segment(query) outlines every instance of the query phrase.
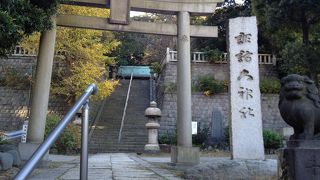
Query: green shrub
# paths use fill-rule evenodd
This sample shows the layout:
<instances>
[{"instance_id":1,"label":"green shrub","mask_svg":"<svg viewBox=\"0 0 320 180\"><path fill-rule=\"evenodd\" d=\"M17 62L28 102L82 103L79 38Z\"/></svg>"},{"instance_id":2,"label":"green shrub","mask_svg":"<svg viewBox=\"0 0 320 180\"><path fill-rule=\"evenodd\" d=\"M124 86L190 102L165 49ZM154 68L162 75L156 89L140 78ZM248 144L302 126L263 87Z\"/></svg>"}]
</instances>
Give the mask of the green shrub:
<instances>
[{"instance_id":1,"label":"green shrub","mask_svg":"<svg viewBox=\"0 0 320 180\"><path fill-rule=\"evenodd\" d=\"M261 93L276 93L276 94L280 92L281 85L279 79L273 78L274 79L269 79L261 80L260 83L260 89Z\"/></svg>"},{"instance_id":2,"label":"green shrub","mask_svg":"<svg viewBox=\"0 0 320 180\"><path fill-rule=\"evenodd\" d=\"M169 83L162 85L163 92L166 93L175 93L177 91L177 87L176 83Z\"/></svg>"},{"instance_id":3,"label":"green shrub","mask_svg":"<svg viewBox=\"0 0 320 180\"><path fill-rule=\"evenodd\" d=\"M222 59L223 59L223 52L218 49L212 49L214 50L210 50L206 51L206 53L208 56L208 61L211 63L213 63Z\"/></svg>"},{"instance_id":4,"label":"green shrub","mask_svg":"<svg viewBox=\"0 0 320 180\"><path fill-rule=\"evenodd\" d=\"M264 146L266 149L277 149L283 147L283 138L278 133L268 130L263 130L263 134Z\"/></svg>"},{"instance_id":5,"label":"green shrub","mask_svg":"<svg viewBox=\"0 0 320 180\"><path fill-rule=\"evenodd\" d=\"M152 62L150 65L150 66L152 73L155 73L160 74L161 70L161 64L158 62Z\"/></svg>"},{"instance_id":6,"label":"green shrub","mask_svg":"<svg viewBox=\"0 0 320 180\"><path fill-rule=\"evenodd\" d=\"M203 75L205 76L200 76L198 79L198 84L199 90L204 92L205 95L209 95L216 94L224 92L227 92L228 87L227 82L223 81L215 80L213 76L207 75Z\"/></svg>"},{"instance_id":7,"label":"green shrub","mask_svg":"<svg viewBox=\"0 0 320 180\"><path fill-rule=\"evenodd\" d=\"M55 149L59 154L63 153L68 153L73 152L79 147L80 143L80 135L77 127L73 124L69 124L64 130L63 132L56 141L54 145L53 144L52 149ZM61 118L56 115L52 114L48 114L47 117L46 122L45 133L45 137L47 137L51 131L54 129L59 122Z\"/></svg>"},{"instance_id":8,"label":"green shrub","mask_svg":"<svg viewBox=\"0 0 320 180\"><path fill-rule=\"evenodd\" d=\"M311 75L318 72L319 72L319 64L320 66L319 58L319 54L318 49L312 46L308 46L304 45L301 41L296 41L294 42L289 42L285 45L280 53L281 59L281 60L277 62L278 64L278 70L281 76L292 74Z\"/></svg>"},{"instance_id":9,"label":"green shrub","mask_svg":"<svg viewBox=\"0 0 320 180\"><path fill-rule=\"evenodd\" d=\"M284 139L278 133L268 130L263 130L264 147L267 149L277 149L283 147L283 143L282 139ZM203 129L198 131L198 134L192 136L192 143L195 145L199 145L201 146L206 141L209 136L209 128L205 128ZM176 145L177 143L177 139L176 134L173 134L167 133L160 136L159 135L158 141L159 139L159 144L165 144ZM229 126L226 126L224 131L225 135L225 140L228 146L229 144L230 146L230 133Z\"/></svg>"},{"instance_id":10,"label":"green shrub","mask_svg":"<svg viewBox=\"0 0 320 180\"><path fill-rule=\"evenodd\" d=\"M13 144L7 140L0 140L0 145Z\"/></svg>"},{"instance_id":11,"label":"green shrub","mask_svg":"<svg viewBox=\"0 0 320 180\"><path fill-rule=\"evenodd\" d=\"M278 133L268 130L263 130L264 147L267 149L277 149L283 147L283 138ZM230 127L226 125L224 133L225 137L225 140L228 145L230 145Z\"/></svg>"},{"instance_id":12,"label":"green shrub","mask_svg":"<svg viewBox=\"0 0 320 180\"><path fill-rule=\"evenodd\" d=\"M230 126L226 126L224 129L224 133L225 141L227 144L228 145L230 145Z\"/></svg>"},{"instance_id":13,"label":"green shrub","mask_svg":"<svg viewBox=\"0 0 320 180\"><path fill-rule=\"evenodd\" d=\"M209 135L209 128L204 128L202 129L198 128L198 133L194 135L192 135L192 143L195 145L201 145L199 146L203 145L204 142L208 139Z\"/></svg>"},{"instance_id":14,"label":"green shrub","mask_svg":"<svg viewBox=\"0 0 320 180\"><path fill-rule=\"evenodd\" d=\"M176 145L177 143L177 138L176 133L170 133L166 132L166 133L158 137L159 144L163 144Z\"/></svg>"}]
</instances>

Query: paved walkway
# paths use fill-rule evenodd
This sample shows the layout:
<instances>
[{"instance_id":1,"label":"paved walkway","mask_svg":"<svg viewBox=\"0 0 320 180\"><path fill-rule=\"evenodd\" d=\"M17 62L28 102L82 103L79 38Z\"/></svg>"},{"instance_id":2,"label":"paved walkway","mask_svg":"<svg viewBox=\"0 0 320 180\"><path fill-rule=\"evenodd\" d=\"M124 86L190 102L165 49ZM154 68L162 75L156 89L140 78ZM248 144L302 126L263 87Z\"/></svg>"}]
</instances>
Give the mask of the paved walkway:
<instances>
[{"instance_id":1,"label":"paved walkway","mask_svg":"<svg viewBox=\"0 0 320 180\"><path fill-rule=\"evenodd\" d=\"M156 179L160 179L177 180L182 178L177 176L177 173L167 169L165 166L159 166L155 164L149 162L148 159L141 158L135 154L113 153L106 154L97 154L89 156L89 161L88 178L94 180L129 180L131 179L136 180L140 179L144 180L148 179L152 180ZM72 180L79 179L79 174L80 166L79 164L80 160L80 156L72 156L50 155L49 159L53 161L46 166L46 167L35 169L29 179L34 180L50 180L57 179Z\"/></svg>"}]
</instances>

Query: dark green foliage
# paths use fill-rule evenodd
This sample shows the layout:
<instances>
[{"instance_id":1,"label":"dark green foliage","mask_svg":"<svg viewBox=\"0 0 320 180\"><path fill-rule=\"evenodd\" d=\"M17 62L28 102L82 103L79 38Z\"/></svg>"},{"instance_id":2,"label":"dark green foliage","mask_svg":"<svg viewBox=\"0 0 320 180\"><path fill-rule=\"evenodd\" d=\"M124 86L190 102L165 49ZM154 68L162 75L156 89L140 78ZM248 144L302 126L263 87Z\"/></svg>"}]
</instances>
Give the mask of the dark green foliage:
<instances>
[{"instance_id":1,"label":"dark green foliage","mask_svg":"<svg viewBox=\"0 0 320 180\"><path fill-rule=\"evenodd\" d=\"M308 47L300 42L294 42L290 43L287 43L283 50L281 51L281 55L282 57L278 67L279 71L282 76L285 76L292 73L306 75L310 76L314 78L317 73L320 72L320 51L314 48L315 47L308 46Z\"/></svg>"},{"instance_id":2,"label":"dark green foliage","mask_svg":"<svg viewBox=\"0 0 320 180\"><path fill-rule=\"evenodd\" d=\"M0 140L0 145L2 145L13 144L7 140Z\"/></svg>"},{"instance_id":3,"label":"dark green foliage","mask_svg":"<svg viewBox=\"0 0 320 180\"><path fill-rule=\"evenodd\" d=\"M227 92L228 87L226 82L217 80L215 80L213 76L207 75L203 75L205 76L200 76L198 79L198 84L199 90L204 92L208 92L208 94L219 94L217 93Z\"/></svg>"},{"instance_id":4,"label":"dark green foliage","mask_svg":"<svg viewBox=\"0 0 320 180\"><path fill-rule=\"evenodd\" d=\"M52 147L52 149L54 149L60 154L70 153L76 151L76 150L79 146L80 136L78 129L79 128L72 124L69 124L65 129L58 139L57 139L55 143ZM61 118L57 116L52 114L48 114L47 116L46 123L45 132L45 136L46 138L49 134L56 126L59 122Z\"/></svg>"},{"instance_id":5,"label":"dark green foliage","mask_svg":"<svg viewBox=\"0 0 320 180\"><path fill-rule=\"evenodd\" d=\"M214 50L209 50L205 52L207 53L209 60L209 62L213 63L215 62L223 59L223 52L221 50L217 49L212 49Z\"/></svg>"},{"instance_id":6,"label":"dark green foliage","mask_svg":"<svg viewBox=\"0 0 320 180\"><path fill-rule=\"evenodd\" d=\"M116 57L116 61L119 66L124 65L124 66L133 65L144 65L143 60L145 48L146 48L141 39L144 39L143 34L131 33L126 33L118 32L120 33L116 33L116 39L117 39L122 42L121 43L116 49L116 50L112 52L112 56Z\"/></svg>"},{"instance_id":7,"label":"dark green foliage","mask_svg":"<svg viewBox=\"0 0 320 180\"><path fill-rule=\"evenodd\" d=\"M226 47L226 29L228 21L228 19L237 17L242 16L251 16L251 2L247 0L246 0L244 4L237 4L233 2L227 3L222 7L216 10L213 15L209 17L205 20L200 22L196 21L195 25L196 24L218 26L218 38L197 38L194 44L195 49L201 50L208 49L218 49L223 52L226 52L227 48Z\"/></svg>"},{"instance_id":8,"label":"dark green foliage","mask_svg":"<svg viewBox=\"0 0 320 180\"><path fill-rule=\"evenodd\" d=\"M2 86L9 87L15 89L28 89L30 86L30 81L27 76L26 76L17 70L11 67L7 66L8 67L4 67L4 69L0 77L0 86Z\"/></svg>"},{"instance_id":9,"label":"dark green foliage","mask_svg":"<svg viewBox=\"0 0 320 180\"><path fill-rule=\"evenodd\" d=\"M159 144L163 144L176 145L177 143L177 138L176 133L172 134L173 133L168 133L168 132L164 134L160 136L159 135L158 142L159 140Z\"/></svg>"},{"instance_id":10,"label":"dark green foliage","mask_svg":"<svg viewBox=\"0 0 320 180\"><path fill-rule=\"evenodd\" d=\"M150 62L150 67L152 71L152 73L157 73L159 75L161 72L162 68L160 63L158 62L152 62L151 64Z\"/></svg>"},{"instance_id":11,"label":"dark green foliage","mask_svg":"<svg viewBox=\"0 0 320 180\"><path fill-rule=\"evenodd\" d=\"M54 10L54 9L58 4L58 2L60 1L55 0L30 0L30 3L45 10L49 10L50 11ZM61 3L63 1L61 0L60 0ZM67 0L63 0L65 1Z\"/></svg>"},{"instance_id":12,"label":"dark green foliage","mask_svg":"<svg viewBox=\"0 0 320 180\"><path fill-rule=\"evenodd\" d=\"M264 146L266 149L277 149L283 147L283 138L278 133L268 130L263 130L263 134Z\"/></svg>"},{"instance_id":13,"label":"dark green foliage","mask_svg":"<svg viewBox=\"0 0 320 180\"><path fill-rule=\"evenodd\" d=\"M268 130L263 130L263 134L264 146L266 149L277 149L283 147L283 138L278 133ZM225 129L225 140L228 145L230 145L230 126L226 126Z\"/></svg>"},{"instance_id":14,"label":"dark green foliage","mask_svg":"<svg viewBox=\"0 0 320 180\"><path fill-rule=\"evenodd\" d=\"M261 34L269 39L269 43L272 47L272 52L278 54L281 59L278 64L281 77L291 73L297 73L310 76L316 80L317 76L320 72L319 66L320 44L319 34L320 18L320 0L310 0L306 1L296 0L253 0L253 6L254 12L258 19L259 29L262 29Z\"/></svg>"},{"instance_id":15,"label":"dark green foliage","mask_svg":"<svg viewBox=\"0 0 320 180\"><path fill-rule=\"evenodd\" d=\"M16 26L13 19L8 12L6 12L0 11L0 43L1 41L0 48L0 55L3 56L9 51L13 48L13 46L17 44L18 41L22 38L22 34L19 31L19 27Z\"/></svg>"},{"instance_id":16,"label":"dark green foliage","mask_svg":"<svg viewBox=\"0 0 320 180\"><path fill-rule=\"evenodd\" d=\"M230 126L226 126L224 129L224 133L225 141L229 146L230 144Z\"/></svg>"},{"instance_id":17,"label":"dark green foliage","mask_svg":"<svg viewBox=\"0 0 320 180\"><path fill-rule=\"evenodd\" d=\"M40 32L51 28L51 22L50 17L55 14L57 5L60 0L30 0L1 0L0 7L0 56L4 56L8 53L10 53L11 49L21 40L23 36L32 34L34 32Z\"/></svg>"},{"instance_id":18,"label":"dark green foliage","mask_svg":"<svg viewBox=\"0 0 320 180\"><path fill-rule=\"evenodd\" d=\"M276 31L283 28L289 28L292 30L296 30L302 32L302 37L304 45L308 45L310 40L309 35L311 29L313 25L320 22L320 0L309 0L305 1L297 0L254 0L253 5L255 10L255 14L258 16L260 24L265 24L266 28L271 31Z\"/></svg>"},{"instance_id":19,"label":"dark green foliage","mask_svg":"<svg viewBox=\"0 0 320 180\"><path fill-rule=\"evenodd\" d=\"M117 32L114 37L122 43L111 53L111 57L115 57L117 65L149 65L150 62L154 62L156 61L160 62L164 56L166 51L166 47L168 47L173 37L159 35L155 35L136 33L129 33ZM160 23L175 23L175 16L155 14L150 14L146 16L138 16L131 18L135 21L155 22Z\"/></svg>"},{"instance_id":20,"label":"dark green foliage","mask_svg":"<svg viewBox=\"0 0 320 180\"><path fill-rule=\"evenodd\" d=\"M194 145L198 145L202 146L208 138L209 136L209 128L206 128L200 129L200 127L198 127L198 131L197 134L193 135L192 136L192 142Z\"/></svg>"},{"instance_id":21,"label":"dark green foliage","mask_svg":"<svg viewBox=\"0 0 320 180\"><path fill-rule=\"evenodd\" d=\"M161 86L161 90L165 93L175 93L177 91L177 87L176 83L166 83L168 84L164 84Z\"/></svg>"},{"instance_id":22,"label":"dark green foliage","mask_svg":"<svg viewBox=\"0 0 320 180\"><path fill-rule=\"evenodd\" d=\"M273 79L265 79L260 81L260 89L261 93L274 93L276 94L280 92L280 85L281 87L279 79L275 79L275 78Z\"/></svg>"}]
</instances>

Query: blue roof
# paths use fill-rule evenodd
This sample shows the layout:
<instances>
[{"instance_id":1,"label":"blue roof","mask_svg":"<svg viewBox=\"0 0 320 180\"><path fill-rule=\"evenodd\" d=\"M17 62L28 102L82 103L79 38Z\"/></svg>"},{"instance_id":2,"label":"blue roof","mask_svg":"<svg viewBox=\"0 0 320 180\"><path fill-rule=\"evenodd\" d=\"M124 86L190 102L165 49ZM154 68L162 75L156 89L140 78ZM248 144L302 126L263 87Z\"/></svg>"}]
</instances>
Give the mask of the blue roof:
<instances>
[{"instance_id":1,"label":"blue roof","mask_svg":"<svg viewBox=\"0 0 320 180\"><path fill-rule=\"evenodd\" d=\"M150 77L150 70L149 66L120 66L118 70L118 76L125 77L130 77L131 75L131 73L133 73L133 77L148 78Z\"/></svg>"}]
</instances>

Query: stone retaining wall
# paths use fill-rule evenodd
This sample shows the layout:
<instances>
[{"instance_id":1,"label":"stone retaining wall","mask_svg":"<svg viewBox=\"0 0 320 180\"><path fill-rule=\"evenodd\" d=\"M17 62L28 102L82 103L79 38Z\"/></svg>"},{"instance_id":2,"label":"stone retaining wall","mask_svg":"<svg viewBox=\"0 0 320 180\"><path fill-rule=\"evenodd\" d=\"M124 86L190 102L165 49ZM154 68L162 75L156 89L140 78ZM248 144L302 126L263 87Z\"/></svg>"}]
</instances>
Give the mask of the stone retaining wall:
<instances>
[{"instance_id":1,"label":"stone retaining wall","mask_svg":"<svg viewBox=\"0 0 320 180\"><path fill-rule=\"evenodd\" d=\"M176 83L177 73L177 62L170 62L165 65L157 83L157 101L163 115L160 122L161 125L160 130L160 135L167 132L174 133L176 128L177 100L175 90L171 92L164 92L163 86ZM225 126L229 125L229 98L227 93L224 93L212 96L206 96L199 92L193 92L192 97L192 120L199 122L201 130L205 127L211 128L211 124L214 108L219 110L222 114L224 118L224 122ZM281 117L278 108L278 94L263 94L261 98L263 128L277 131L280 133L283 127L288 127ZM192 63L191 74L192 72L192 82L196 81L199 76L206 75L214 76L218 80L229 80L229 64L200 63ZM277 77L276 67L272 65L259 65L260 77L262 79L273 77Z\"/></svg>"},{"instance_id":2,"label":"stone retaining wall","mask_svg":"<svg viewBox=\"0 0 320 180\"><path fill-rule=\"evenodd\" d=\"M28 114L29 98L29 92L30 86L20 87L18 89L0 86L0 123L1 127L0 130L4 130L8 131L15 130L22 128L23 121L27 119ZM20 73L20 75L29 74L29 75L35 72L36 64L36 56L9 56L8 58L4 58L0 59L0 77L4 77L5 72L9 68L13 69ZM62 98L55 98L51 97L49 101L49 108L48 112L55 113L60 115L65 114L69 107ZM59 65L59 63L55 63L55 66Z\"/></svg>"},{"instance_id":3,"label":"stone retaining wall","mask_svg":"<svg viewBox=\"0 0 320 180\"><path fill-rule=\"evenodd\" d=\"M23 121L27 119L28 112L29 98L29 90L15 90L8 88L4 87L0 87L0 123L1 127L0 130L4 130L8 131L15 130L22 128ZM59 115L63 115L67 112L70 107L69 105L65 103L64 99L60 98L50 98L49 102L49 106L48 113L54 113Z\"/></svg>"},{"instance_id":4,"label":"stone retaining wall","mask_svg":"<svg viewBox=\"0 0 320 180\"><path fill-rule=\"evenodd\" d=\"M223 114L225 126L229 125L229 103L228 105L229 98L227 93L220 94L212 96L206 96L201 93L193 93L192 98L192 121L198 121L201 129L207 127L211 130L212 115L214 109L218 109ZM283 127L289 127L282 119L279 112L278 105L278 94L263 94L261 98L262 110L262 114L263 128L272 130L280 133ZM164 93L162 105L161 104L162 116L160 122L160 135L167 132L174 133L176 128L177 102L177 98L175 93Z\"/></svg>"},{"instance_id":5,"label":"stone retaining wall","mask_svg":"<svg viewBox=\"0 0 320 180\"><path fill-rule=\"evenodd\" d=\"M22 126L23 120L27 117L28 107L28 91L18 90L12 90L7 88L1 87L0 88L0 120L1 128L0 130L9 130L7 131L20 129Z\"/></svg>"},{"instance_id":6,"label":"stone retaining wall","mask_svg":"<svg viewBox=\"0 0 320 180\"><path fill-rule=\"evenodd\" d=\"M0 130L11 131L21 129L23 124L23 121L27 119L28 113L29 101L29 86L23 87L18 90L13 88L3 87L0 86ZM16 70L23 75L27 73L30 74L35 72L36 64L36 56L9 56L8 58L4 58L0 59L0 79L4 74L7 68L11 68ZM52 113L56 114L60 116L64 116L70 108L70 104L67 104L64 98L50 96L48 108L48 113ZM90 101L90 122L95 118L102 101ZM63 62L59 61L54 61L54 68L58 67L61 68L66 68L66 66Z\"/></svg>"},{"instance_id":7,"label":"stone retaining wall","mask_svg":"<svg viewBox=\"0 0 320 180\"><path fill-rule=\"evenodd\" d=\"M192 63L191 65L191 69L192 81L196 81L198 77L204 75L211 75L215 77L215 79L220 80L228 80L229 78L229 65L227 64L202 63L201 63ZM177 63L175 62L170 62L165 65L165 67L162 73L161 74L162 78L162 82L167 83L174 83L176 82L177 74ZM259 65L260 77L263 79L273 77L277 77L277 74L275 66L271 65Z\"/></svg>"}]
</instances>

